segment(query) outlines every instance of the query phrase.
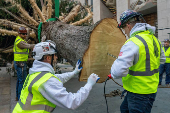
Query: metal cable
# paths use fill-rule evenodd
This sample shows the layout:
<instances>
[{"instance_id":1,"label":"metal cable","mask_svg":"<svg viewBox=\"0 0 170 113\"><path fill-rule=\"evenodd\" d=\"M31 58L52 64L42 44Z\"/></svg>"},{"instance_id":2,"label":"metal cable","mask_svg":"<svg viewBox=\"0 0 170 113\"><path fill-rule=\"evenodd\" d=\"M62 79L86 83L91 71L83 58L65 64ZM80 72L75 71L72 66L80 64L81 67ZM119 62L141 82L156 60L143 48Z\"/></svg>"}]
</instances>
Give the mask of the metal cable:
<instances>
[{"instance_id":1,"label":"metal cable","mask_svg":"<svg viewBox=\"0 0 170 113\"><path fill-rule=\"evenodd\" d=\"M105 89L106 83L109 78L109 76L105 81L104 90L104 94L106 103L107 109L107 113L109 113L108 108L107 99L106 98Z\"/></svg>"},{"instance_id":2,"label":"metal cable","mask_svg":"<svg viewBox=\"0 0 170 113\"><path fill-rule=\"evenodd\" d=\"M124 87L118 83L112 78L113 81L118 85L122 87Z\"/></svg>"}]
</instances>

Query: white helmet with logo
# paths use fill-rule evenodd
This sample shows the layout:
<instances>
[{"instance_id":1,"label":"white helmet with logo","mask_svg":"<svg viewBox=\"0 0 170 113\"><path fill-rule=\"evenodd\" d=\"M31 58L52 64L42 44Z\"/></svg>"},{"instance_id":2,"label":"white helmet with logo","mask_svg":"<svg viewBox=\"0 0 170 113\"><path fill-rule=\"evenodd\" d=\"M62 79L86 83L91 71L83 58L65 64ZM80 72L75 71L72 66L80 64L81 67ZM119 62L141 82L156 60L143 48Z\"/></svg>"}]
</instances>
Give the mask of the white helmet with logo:
<instances>
[{"instance_id":1,"label":"white helmet with logo","mask_svg":"<svg viewBox=\"0 0 170 113\"><path fill-rule=\"evenodd\" d=\"M45 55L51 55L57 53L56 46L54 42L50 40L45 41L47 42L41 42L35 45L33 49L33 53L32 51L33 55L33 57L36 61L37 60L43 59L41 58Z\"/></svg>"}]
</instances>

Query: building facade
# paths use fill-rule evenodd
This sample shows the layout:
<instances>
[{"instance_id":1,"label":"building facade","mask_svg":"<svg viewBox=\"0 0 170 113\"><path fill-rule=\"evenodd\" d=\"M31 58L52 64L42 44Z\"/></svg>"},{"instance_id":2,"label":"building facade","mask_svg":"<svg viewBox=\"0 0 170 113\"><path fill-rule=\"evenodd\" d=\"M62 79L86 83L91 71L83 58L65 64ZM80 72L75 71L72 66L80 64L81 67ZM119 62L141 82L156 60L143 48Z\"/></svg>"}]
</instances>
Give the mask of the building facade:
<instances>
[{"instance_id":1,"label":"building facade","mask_svg":"<svg viewBox=\"0 0 170 113\"><path fill-rule=\"evenodd\" d=\"M106 2L109 1L115 1L113 0L75 0L73 1L78 1L82 3L82 5L88 5L92 6L93 16L93 22L95 23L100 20L106 18L115 18L119 23L119 18L121 13L126 10L129 9L135 10L138 12L142 13L147 23L151 25L156 27L156 32L155 36L159 38L162 42L165 39L169 38L170 40L170 12L169 14L170 6L170 0L114 0L116 1L116 5L115 12L114 12L109 9L111 8L106 6Z\"/></svg>"},{"instance_id":2,"label":"building facade","mask_svg":"<svg viewBox=\"0 0 170 113\"><path fill-rule=\"evenodd\" d=\"M170 0L157 0L157 13L158 17L157 15L158 21L158 38L162 40L160 41L163 41L163 39L167 39L168 37L170 40Z\"/></svg>"},{"instance_id":3,"label":"building facade","mask_svg":"<svg viewBox=\"0 0 170 113\"><path fill-rule=\"evenodd\" d=\"M170 12L169 14L170 6L170 0L125 0L116 0L117 4L117 20L119 21L120 14L125 10L130 9L134 9L138 12L142 13L143 14L146 21L149 24L156 27L156 33L155 35L163 42L164 39L170 39ZM140 1L142 3L138 4L140 5L134 4ZM136 5L136 9L135 7Z\"/></svg>"}]
</instances>

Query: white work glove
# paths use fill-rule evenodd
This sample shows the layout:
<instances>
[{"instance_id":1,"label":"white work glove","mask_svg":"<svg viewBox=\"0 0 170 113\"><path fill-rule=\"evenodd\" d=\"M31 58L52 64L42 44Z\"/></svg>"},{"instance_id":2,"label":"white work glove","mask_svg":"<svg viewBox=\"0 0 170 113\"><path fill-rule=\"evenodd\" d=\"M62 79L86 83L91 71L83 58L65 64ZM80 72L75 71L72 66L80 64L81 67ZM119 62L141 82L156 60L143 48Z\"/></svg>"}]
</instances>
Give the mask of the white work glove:
<instances>
[{"instance_id":1,"label":"white work glove","mask_svg":"<svg viewBox=\"0 0 170 113\"><path fill-rule=\"evenodd\" d=\"M76 64L75 71L74 69L74 74L78 74L82 69L84 67L80 67L81 63L81 60L78 60Z\"/></svg>"},{"instance_id":2,"label":"white work glove","mask_svg":"<svg viewBox=\"0 0 170 113\"><path fill-rule=\"evenodd\" d=\"M89 76L87 83L88 85L89 83L92 87L100 78L101 77L97 77L99 76L93 73Z\"/></svg>"},{"instance_id":3,"label":"white work glove","mask_svg":"<svg viewBox=\"0 0 170 113\"><path fill-rule=\"evenodd\" d=\"M76 64L75 70L74 71L61 74L55 74L55 76L56 76L63 82L61 83L65 83L77 74L81 71L83 67L80 67L81 61L82 60L78 60Z\"/></svg>"}]
</instances>

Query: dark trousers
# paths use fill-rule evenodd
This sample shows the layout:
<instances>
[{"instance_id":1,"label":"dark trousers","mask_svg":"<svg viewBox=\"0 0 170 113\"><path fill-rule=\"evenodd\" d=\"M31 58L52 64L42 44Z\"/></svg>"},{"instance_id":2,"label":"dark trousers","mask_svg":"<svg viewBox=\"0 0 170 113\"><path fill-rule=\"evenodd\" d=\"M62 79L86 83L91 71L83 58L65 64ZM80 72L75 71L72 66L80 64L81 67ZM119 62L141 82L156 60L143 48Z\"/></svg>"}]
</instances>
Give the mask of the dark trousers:
<instances>
[{"instance_id":1,"label":"dark trousers","mask_svg":"<svg viewBox=\"0 0 170 113\"><path fill-rule=\"evenodd\" d=\"M153 102L154 102L156 97L156 93L150 94L137 94L129 92L127 92L127 94L124 99L124 100L121 105L120 108L121 113L151 113L152 105L153 107Z\"/></svg>"},{"instance_id":2,"label":"dark trousers","mask_svg":"<svg viewBox=\"0 0 170 113\"><path fill-rule=\"evenodd\" d=\"M161 64L159 68L159 84L161 84L164 71L165 73L166 71L166 76L165 83L168 84L170 83L170 63L164 63L166 64Z\"/></svg>"},{"instance_id":3,"label":"dark trousers","mask_svg":"<svg viewBox=\"0 0 170 113\"><path fill-rule=\"evenodd\" d=\"M19 101L20 97L21 91L25 80L27 75L27 70L26 69L27 65L28 64L24 63L23 71L22 72L22 68L18 66L17 65L15 60L14 62L14 66L17 72L17 77L16 90L16 96L18 99Z\"/></svg>"}]
</instances>

